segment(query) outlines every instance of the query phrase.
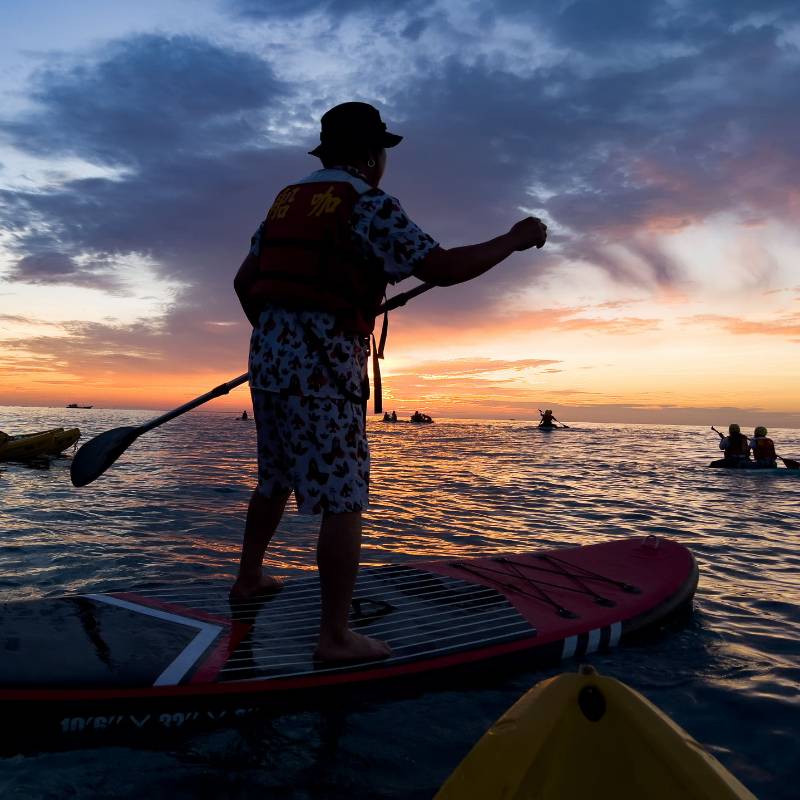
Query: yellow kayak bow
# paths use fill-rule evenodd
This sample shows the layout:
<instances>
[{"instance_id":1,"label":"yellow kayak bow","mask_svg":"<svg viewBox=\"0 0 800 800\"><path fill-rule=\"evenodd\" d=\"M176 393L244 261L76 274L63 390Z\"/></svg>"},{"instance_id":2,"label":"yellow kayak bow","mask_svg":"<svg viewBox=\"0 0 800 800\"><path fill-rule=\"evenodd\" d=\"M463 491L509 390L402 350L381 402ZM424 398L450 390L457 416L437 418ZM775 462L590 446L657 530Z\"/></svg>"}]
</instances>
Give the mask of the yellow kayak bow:
<instances>
[{"instance_id":1,"label":"yellow kayak bow","mask_svg":"<svg viewBox=\"0 0 800 800\"><path fill-rule=\"evenodd\" d=\"M564 674L538 683L508 710L479 741L443 785L434 800L574 800L580 797L595 800L742 800L756 797L685 731L640 694L615 679L597 675L591 667L581 667L581 674Z\"/></svg>"}]
</instances>

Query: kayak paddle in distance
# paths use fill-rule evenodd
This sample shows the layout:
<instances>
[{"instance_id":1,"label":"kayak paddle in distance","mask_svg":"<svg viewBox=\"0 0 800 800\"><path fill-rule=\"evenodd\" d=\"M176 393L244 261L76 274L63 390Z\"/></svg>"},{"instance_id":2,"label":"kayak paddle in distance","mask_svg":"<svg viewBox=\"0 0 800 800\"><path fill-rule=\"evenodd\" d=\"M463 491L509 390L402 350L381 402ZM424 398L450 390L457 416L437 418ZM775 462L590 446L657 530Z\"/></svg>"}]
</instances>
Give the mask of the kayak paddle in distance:
<instances>
[{"instance_id":1,"label":"kayak paddle in distance","mask_svg":"<svg viewBox=\"0 0 800 800\"><path fill-rule=\"evenodd\" d=\"M110 430L98 435L81 446L73 458L70 470L71 480L74 486L83 487L94 481L101 475L143 434L217 397L227 394L233 389L248 381L249 375L245 373L178 407L140 426L126 426ZM378 309L378 314L403 306L411 299L433 288L436 284L422 283L407 291L396 295L389 299Z\"/></svg>"}]
</instances>

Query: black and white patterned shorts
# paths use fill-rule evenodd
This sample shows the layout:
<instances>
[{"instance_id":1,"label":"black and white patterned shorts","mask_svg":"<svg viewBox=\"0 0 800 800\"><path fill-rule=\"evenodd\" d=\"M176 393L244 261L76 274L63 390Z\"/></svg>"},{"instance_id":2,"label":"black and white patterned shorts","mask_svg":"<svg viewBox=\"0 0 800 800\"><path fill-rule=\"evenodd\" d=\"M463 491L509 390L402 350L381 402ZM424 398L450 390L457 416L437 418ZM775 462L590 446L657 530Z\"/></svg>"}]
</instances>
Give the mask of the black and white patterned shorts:
<instances>
[{"instance_id":1,"label":"black and white patterned shorts","mask_svg":"<svg viewBox=\"0 0 800 800\"><path fill-rule=\"evenodd\" d=\"M368 505L370 459L362 406L347 400L301 396L251 389L258 444L258 492L268 498L283 492L294 491L298 512L307 514L352 512L361 510Z\"/></svg>"}]
</instances>

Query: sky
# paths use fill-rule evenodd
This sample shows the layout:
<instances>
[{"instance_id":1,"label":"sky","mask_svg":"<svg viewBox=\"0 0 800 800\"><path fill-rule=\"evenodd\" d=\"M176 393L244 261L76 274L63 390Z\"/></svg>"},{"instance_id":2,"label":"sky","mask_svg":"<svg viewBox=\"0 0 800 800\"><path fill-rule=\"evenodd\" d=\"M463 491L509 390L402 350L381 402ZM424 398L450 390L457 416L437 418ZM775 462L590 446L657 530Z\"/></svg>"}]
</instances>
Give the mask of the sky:
<instances>
[{"instance_id":1,"label":"sky","mask_svg":"<svg viewBox=\"0 0 800 800\"><path fill-rule=\"evenodd\" d=\"M231 286L255 229L279 190L319 166L306 152L318 143L320 115L340 101L372 102L404 141L391 151L381 188L398 198L411 218L445 248L491 239L528 214L540 216L550 228L546 248L518 253L471 283L432 290L392 314L383 372L384 404L402 414L419 409L435 416L531 419L546 406L563 420L800 426L800 5L794 0L500 0L473 2L445 0L146 0L130 3L0 0L0 404L60 406L73 402L120 408L170 408L246 371L249 328ZM244 389L215 402L216 409L250 407Z\"/></svg>"}]
</instances>

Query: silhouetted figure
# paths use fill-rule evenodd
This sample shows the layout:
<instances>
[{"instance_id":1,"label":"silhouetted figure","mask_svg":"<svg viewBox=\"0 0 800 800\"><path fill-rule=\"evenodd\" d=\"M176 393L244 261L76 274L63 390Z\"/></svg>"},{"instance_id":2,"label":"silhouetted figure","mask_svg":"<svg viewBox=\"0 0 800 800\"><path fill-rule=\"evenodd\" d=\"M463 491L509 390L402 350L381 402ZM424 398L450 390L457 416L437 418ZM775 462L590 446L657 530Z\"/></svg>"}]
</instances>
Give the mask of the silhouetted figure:
<instances>
[{"instance_id":1,"label":"silhouetted figure","mask_svg":"<svg viewBox=\"0 0 800 800\"><path fill-rule=\"evenodd\" d=\"M388 283L396 283L412 275L434 285L449 286L476 278L515 252L545 245L547 226L532 216L515 223L508 232L480 244L446 250L408 218L398 201L378 188L386 166L387 151L403 138L388 131L377 109L359 101L332 107L321 119L320 145L310 152L321 159L323 168L282 189L252 239L250 252L237 272L234 287L253 329L248 366L258 437L258 485L250 500L238 576L231 597L248 597L279 588L280 582L261 573L264 554L293 490L300 513L322 513L317 553L321 590L321 622L315 657L323 661L386 658L390 646L349 629L348 616L359 563L362 509L368 504L369 454L364 416L366 361L363 339L371 333Z\"/></svg>"},{"instance_id":2,"label":"silhouetted figure","mask_svg":"<svg viewBox=\"0 0 800 800\"><path fill-rule=\"evenodd\" d=\"M541 419L539 425L539 427L547 428L552 427L556 427L557 420L554 416L552 410L547 409L543 412L540 411Z\"/></svg>"},{"instance_id":3,"label":"silhouetted figure","mask_svg":"<svg viewBox=\"0 0 800 800\"><path fill-rule=\"evenodd\" d=\"M721 436L719 444L719 448L724 451L724 465L732 467L746 466L750 460L749 456L750 446L747 436L741 433L739 424L734 423L729 424L729 432L727 436Z\"/></svg>"},{"instance_id":4,"label":"silhouetted figure","mask_svg":"<svg viewBox=\"0 0 800 800\"><path fill-rule=\"evenodd\" d=\"M752 450L756 467L767 468L773 468L777 466L777 457L774 443L772 439L768 437L767 427L759 426L754 429L754 438L750 440L749 445Z\"/></svg>"}]
</instances>

